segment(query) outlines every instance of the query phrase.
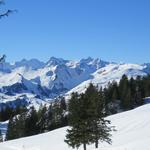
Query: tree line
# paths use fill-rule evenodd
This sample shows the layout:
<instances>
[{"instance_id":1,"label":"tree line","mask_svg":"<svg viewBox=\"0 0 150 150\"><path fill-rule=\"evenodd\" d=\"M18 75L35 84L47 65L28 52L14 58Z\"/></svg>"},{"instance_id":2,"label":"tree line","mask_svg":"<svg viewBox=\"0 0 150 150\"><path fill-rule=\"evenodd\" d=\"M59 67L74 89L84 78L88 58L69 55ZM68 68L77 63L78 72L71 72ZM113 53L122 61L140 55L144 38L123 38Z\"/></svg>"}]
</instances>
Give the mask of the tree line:
<instances>
[{"instance_id":1,"label":"tree line","mask_svg":"<svg viewBox=\"0 0 150 150\"><path fill-rule=\"evenodd\" d=\"M136 78L131 77L130 79L125 75L123 75L119 83L118 83L114 81L113 82L108 84L108 86L102 91L104 91L105 99L105 103L108 114L116 113L115 107L111 107L111 109L109 104L111 104L113 105L119 102L119 107L120 107L122 111L129 110L142 105L144 104L144 102L143 98L150 96L150 75L142 77L141 76L137 76Z\"/></svg>"},{"instance_id":2,"label":"tree line","mask_svg":"<svg viewBox=\"0 0 150 150\"><path fill-rule=\"evenodd\" d=\"M56 129L62 127L66 126L68 124L67 119L67 117L65 113L66 111L66 104L64 98L60 99L62 100L55 100L49 107L45 106L47 105L41 106L39 110L37 110L33 107L28 111L26 111L20 114L10 118L7 131L6 140L10 140L28 136L35 135L41 133L42 133Z\"/></svg>"},{"instance_id":3,"label":"tree line","mask_svg":"<svg viewBox=\"0 0 150 150\"><path fill-rule=\"evenodd\" d=\"M20 106L14 107L6 105L1 105L0 110L0 122L3 122L9 120L11 118L12 118L17 115L27 111L27 108L24 106Z\"/></svg>"}]
</instances>

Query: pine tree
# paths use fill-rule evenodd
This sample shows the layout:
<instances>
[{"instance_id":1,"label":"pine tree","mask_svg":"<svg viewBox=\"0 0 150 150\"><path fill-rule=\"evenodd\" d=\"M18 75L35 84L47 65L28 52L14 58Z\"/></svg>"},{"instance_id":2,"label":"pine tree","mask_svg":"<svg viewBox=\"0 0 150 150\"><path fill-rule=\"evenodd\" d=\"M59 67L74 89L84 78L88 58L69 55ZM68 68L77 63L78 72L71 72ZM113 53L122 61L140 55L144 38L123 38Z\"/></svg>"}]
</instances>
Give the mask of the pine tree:
<instances>
[{"instance_id":1,"label":"pine tree","mask_svg":"<svg viewBox=\"0 0 150 150\"><path fill-rule=\"evenodd\" d=\"M37 126L38 119L38 115L34 107L32 107L31 110L30 114L28 115L25 121L25 130L26 136L29 136L34 135L38 133L38 124Z\"/></svg>"},{"instance_id":2,"label":"pine tree","mask_svg":"<svg viewBox=\"0 0 150 150\"><path fill-rule=\"evenodd\" d=\"M60 104L61 110L62 108L65 112L67 108L66 102L64 97L61 97L60 100Z\"/></svg>"},{"instance_id":3,"label":"pine tree","mask_svg":"<svg viewBox=\"0 0 150 150\"><path fill-rule=\"evenodd\" d=\"M58 99L57 99L52 106L52 119L53 127L54 125L56 129L57 128L61 126L61 116L63 112L62 108L61 110L60 107L60 103Z\"/></svg>"},{"instance_id":4,"label":"pine tree","mask_svg":"<svg viewBox=\"0 0 150 150\"><path fill-rule=\"evenodd\" d=\"M77 93L73 93L68 105L69 115L69 124L71 127L71 129L68 129L68 135L67 133L65 142L69 145L74 148L78 148L79 146L83 145L84 150L86 150L86 145L88 144L95 143L96 149L98 146L98 141L105 141L109 143L111 142L110 135L111 127L106 126L110 123L109 121L104 119L105 115L105 108L103 96L102 92L99 93L97 89L91 83L89 87L86 91L85 94L78 95Z\"/></svg>"},{"instance_id":5,"label":"pine tree","mask_svg":"<svg viewBox=\"0 0 150 150\"><path fill-rule=\"evenodd\" d=\"M131 90L132 89L128 88L126 93L124 97L123 103L122 103L124 108L127 109L131 109Z\"/></svg>"},{"instance_id":6,"label":"pine tree","mask_svg":"<svg viewBox=\"0 0 150 150\"><path fill-rule=\"evenodd\" d=\"M44 131L48 129L47 120L47 116L46 111L47 113L47 108L45 104L44 106L40 106L40 108L37 113L38 117L37 128L38 128L38 132L41 133L46 132Z\"/></svg>"},{"instance_id":7,"label":"pine tree","mask_svg":"<svg viewBox=\"0 0 150 150\"><path fill-rule=\"evenodd\" d=\"M53 126L53 115L52 108L52 104L51 104L48 109L47 116L48 120L47 118L47 123L46 123L48 128L46 128L50 131L56 128Z\"/></svg>"},{"instance_id":8,"label":"pine tree","mask_svg":"<svg viewBox=\"0 0 150 150\"><path fill-rule=\"evenodd\" d=\"M91 84L90 85L86 91L85 94L87 102L88 100L89 106L87 109L87 113L90 121L89 126L91 133L93 137L92 138L91 143L93 142L95 143L95 147L98 148L98 141L105 141L109 143L111 143L110 135L111 137L110 131L112 130L111 127L108 127L108 124L110 124L110 121L104 119L105 115L106 117L105 110L105 102L104 95L101 89L99 92L98 89Z\"/></svg>"},{"instance_id":9,"label":"pine tree","mask_svg":"<svg viewBox=\"0 0 150 150\"><path fill-rule=\"evenodd\" d=\"M7 141L8 140L16 139L17 137L17 133L16 135L17 131L16 127L17 117L13 117L11 118L10 119L8 125L6 137Z\"/></svg>"},{"instance_id":10,"label":"pine tree","mask_svg":"<svg viewBox=\"0 0 150 150\"><path fill-rule=\"evenodd\" d=\"M121 81L120 79L119 87L119 91L120 95L121 103L122 108L125 109L125 110L130 108L130 107L131 98L130 100L131 96L130 94L131 94L129 87L130 88L128 79L126 75L123 75Z\"/></svg>"},{"instance_id":11,"label":"pine tree","mask_svg":"<svg viewBox=\"0 0 150 150\"><path fill-rule=\"evenodd\" d=\"M86 107L84 95L79 96L77 93L73 93L70 100L69 101L68 107L69 113L69 117L68 115L69 120L69 124L71 127L72 128L67 130L68 134L67 133L65 142L70 146L74 148L79 148L79 146L83 145L84 150L86 150L86 144L89 144L92 137L91 133L90 135L90 130L86 128L88 128L88 120L86 112Z\"/></svg>"},{"instance_id":12,"label":"pine tree","mask_svg":"<svg viewBox=\"0 0 150 150\"><path fill-rule=\"evenodd\" d=\"M3 138L1 130L0 131L0 142L3 142Z\"/></svg>"},{"instance_id":13,"label":"pine tree","mask_svg":"<svg viewBox=\"0 0 150 150\"><path fill-rule=\"evenodd\" d=\"M26 136L25 127L25 122L27 113L23 112L25 113L20 113L22 114L18 115L16 121L15 119L16 123L15 127L16 131L16 138L26 137L24 136Z\"/></svg>"},{"instance_id":14,"label":"pine tree","mask_svg":"<svg viewBox=\"0 0 150 150\"><path fill-rule=\"evenodd\" d=\"M67 110L67 105L64 97L61 97L60 100L60 106L61 112L60 110L61 114L60 113L61 117L61 127L67 126L68 124L68 118L66 114Z\"/></svg>"}]
</instances>

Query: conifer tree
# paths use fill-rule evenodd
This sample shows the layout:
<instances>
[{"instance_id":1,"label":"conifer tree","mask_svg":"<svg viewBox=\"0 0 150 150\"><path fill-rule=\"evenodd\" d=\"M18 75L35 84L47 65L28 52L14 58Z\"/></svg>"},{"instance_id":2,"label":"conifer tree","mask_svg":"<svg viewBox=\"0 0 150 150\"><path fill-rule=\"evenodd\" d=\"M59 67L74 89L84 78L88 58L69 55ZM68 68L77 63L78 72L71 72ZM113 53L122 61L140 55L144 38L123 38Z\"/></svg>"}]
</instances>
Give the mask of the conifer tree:
<instances>
[{"instance_id":1,"label":"conifer tree","mask_svg":"<svg viewBox=\"0 0 150 150\"><path fill-rule=\"evenodd\" d=\"M54 127L55 125L55 129L56 128L60 127L61 123L61 116L63 112L62 111L64 110L60 109L60 103L58 99L57 99L52 106L52 122Z\"/></svg>"},{"instance_id":2,"label":"conifer tree","mask_svg":"<svg viewBox=\"0 0 150 150\"><path fill-rule=\"evenodd\" d=\"M48 127L47 123L48 125L47 120L47 113L46 115L47 109L45 105L44 106L40 106L40 108L37 113L38 115L38 120L37 124L38 132L41 133L45 131Z\"/></svg>"},{"instance_id":3,"label":"conifer tree","mask_svg":"<svg viewBox=\"0 0 150 150\"><path fill-rule=\"evenodd\" d=\"M30 114L28 115L25 121L25 128L26 132L25 130L26 136L29 136L34 135L38 133L38 124L37 126L38 119L38 115L34 107L32 107L31 110Z\"/></svg>"},{"instance_id":4,"label":"conifer tree","mask_svg":"<svg viewBox=\"0 0 150 150\"><path fill-rule=\"evenodd\" d=\"M56 128L52 125L54 125L53 120L53 115L52 108L52 104L51 104L48 109L47 116L48 114L47 125L49 131L50 131L54 129Z\"/></svg>"},{"instance_id":5,"label":"conifer tree","mask_svg":"<svg viewBox=\"0 0 150 150\"><path fill-rule=\"evenodd\" d=\"M130 100L131 96L130 89L128 88L130 88L127 76L125 75L123 75L121 81L120 79L119 88L120 94L121 104L122 108L126 110L127 109L129 109L130 104L131 100L130 102L131 98Z\"/></svg>"},{"instance_id":6,"label":"conifer tree","mask_svg":"<svg viewBox=\"0 0 150 150\"><path fill-rule=\"evenodd\" d=\"M89 144L89 132L87 130L87 125L88 125L86 113L85 107L87 107L84 105L85 99L84 100L83 95L80 96L76 93L72 93L71 99L69 101L68 107L69 113L69 117L68 115L69 120L69 124L71 128L67 130L68 134L67 133L65 142L70 146L74 148L79 148L79 146L83 145L84 150L86 150L86 144Z\"/></svg>"},{"instance_id":7,"label":"conifer tree","mask_svg":"<svg viewBox=\"0 0 150 150\"><path fill-rule=\"evenodd\" d=\"M0 131L0 142L3 142L3 138L1 130Z\"/></svg>"},{"instance_id":8,"label":"conifer tree","mask_svg":"<svg viewBox=\"0 0 150 150\"><path fill-rule=\"evenodd\" d=\"M20 113L22 114L18 115L15 121L16 123L15 127L16 131L16 138L19 138L27 136L26 135L25 129L25 125L26 117L27 113L23 112L25 113Z\"/></svg>"},{"instance_id":9,"label":"conifer tree","mask_svg":"<svg viewBox=\"0 0 150 150\"><path fill-rule=\"evenodd\" d=\"M67 107L66 102L64 97L61 97L60 100L60 106L62 110L66 111Z\"/></svg>"},{"instance_id":10,"label":"conifer tree","mask_svg":"<svg viewBox=\"0 0 150 150\"><path fill-rule=\"evenodd\" d=\"M85 94L77 95L79 94L73 93L71 98L69 102L68 111L69 109L69 124L71 127L71 129L68 129L68 135L67 133L65 142L69 145L74 148L78 148L79 146L83 145L84 150L86 150L86 145L88 144L95 143L95 146L97 149L98 145L98 141L105 141L109 143L111 142L110 135L111 127L106 126L110 123L110 122L104 119L105 115L105 108L103 96L102 91L100 94L98 91L91 83L89 87L86 91Z\"/></svg>"},{"instance_id":11,"label":"conifer tree","mask_svg":"<svg viewBox=\"0 0 150 150\"><path fill-rule=\"evenodd\" d=\"M87 102L88 100L89 107L87 108L87 112L90 124L89 128L91 128L91 133L93 136L91 142L92 144L93 142L95 143L95 147L98 148L98 141L105 141L109 143L111 143L110 135L111 137L110 131L112 130L111 127L108 127L108 124L110 124L110 121L104 119L105 115L106 117L105 110L105 102L104 95L101 89L99 92L98 89L91 84L90 85L86 91L85 94Z\"/></svg>"},{"instance_id":12,"label":"conifer tree","mask_svg":"<svg viewBox=\"0 0 150 150\"><path fill-rule=\"evenodd\" d=\"M9 140L16 139L17 137L17 133L16 135L17 131L16 125L17 117L13 117L11 118L10 118L7 130L6 139Z\"/></svg>"},{"instance_id":13,"label":"conifer tree","mask_svg":"<svg viewBox=\"0 0 150 150\"><path fill-rule=\"evenodd\" d=\"M60 100L60 106L61 112L60 110L61 114L60 113L61 117L61 127L67 126L68 124L68 119L66 114L67 110L67 105L64 97L61 97Z\"/></svg>"}]
</instances>

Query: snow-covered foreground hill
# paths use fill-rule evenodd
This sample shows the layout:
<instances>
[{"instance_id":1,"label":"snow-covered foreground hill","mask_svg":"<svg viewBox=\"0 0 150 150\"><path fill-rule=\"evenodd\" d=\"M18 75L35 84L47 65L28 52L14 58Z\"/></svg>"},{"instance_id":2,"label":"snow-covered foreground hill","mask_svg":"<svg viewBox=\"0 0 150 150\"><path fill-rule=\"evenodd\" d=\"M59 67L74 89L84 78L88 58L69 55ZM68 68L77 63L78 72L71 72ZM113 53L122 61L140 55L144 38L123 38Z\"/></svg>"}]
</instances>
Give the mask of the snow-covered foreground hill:
<instances>
[{"instance_id":1,"label":"snow-covered foreground hill","mask_svg":"<svg viewBox=\"0 0 150 150\"><path fill-rule=\"evenodd\" d=\"M99 150L150 150L150 116L150 104L147 104L136 109L118 114L108 117L112 122L112 125L116 126L117 131L113 133L113 137L112 138L113 142L112 146L105 143L100 144ZM64 142L65 134L66 136L66 131L67 127L63 128L61 128L48 133L43 134L26 138L24 138L16 140L3 143L0 144L0 150L72 150ZM95 150L94 145L88 146L88 150Z\"/></svg>"}]
</instances>

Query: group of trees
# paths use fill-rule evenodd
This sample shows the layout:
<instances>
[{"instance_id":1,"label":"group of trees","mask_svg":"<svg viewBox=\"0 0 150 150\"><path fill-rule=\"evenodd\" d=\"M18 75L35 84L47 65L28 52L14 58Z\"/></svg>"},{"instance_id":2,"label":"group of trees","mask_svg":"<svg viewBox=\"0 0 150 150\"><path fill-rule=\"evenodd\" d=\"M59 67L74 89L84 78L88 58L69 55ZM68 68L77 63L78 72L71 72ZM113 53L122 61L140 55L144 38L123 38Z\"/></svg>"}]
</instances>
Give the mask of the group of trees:
<instances>
[{"instance_id":1,"label":"group of trees","mask_svg":"<svg viewBox=\"0 0 150 150\"><path fill-rule=\"evenodd\" d=\"M13 117L26 111L27 111L26 107L19 106L15 107L14 108L6 105L2 106L1 105L0 112L0 122L2 122L11 119L9 118L13 118Z\"/></svg>"},{"instance_id":2,"label":"group of trees","mask_svg":"<svg viewBox=\"0 0 150 150\"><path fill-rule=\"evenodd\" d=\"M142 77L138 76L134 79L132 76L129 80L128 77L125 75L123 75L118 85L117 82L114 81L114 82L108 84L108 85L104 90L105 99L106 107L108 107L110 103L112 103L114 104L119 101L120 106L122 110L127 110L132 109L143 104L144 102L143 98L150 96L150 75ZM115 113L115 110L114 111Z\"/></svg>"},{"instance_id":3,"label":"group of trees","mask_svg":"<svg viewBox=\"0 0 150 150\"><path fill-rule=\"evenodd\" d=\"M68 118L69 126L72 127L66 131L69 133L67 133L65 142L70 146L74 148L79 148L82 144L84 149L85 150L86 150L86 145L89 144L95 143L95 147L98 148L98 141L105 141L109 143L111 143L111 139L110 138L111 136L110 131L112 131L112 127L108 126L111 122L103 118L106 116L105 109L105 100L104 96L103 91L98 91L98 89L91 84L90 85L84 94L81 94L73 93L71 99L69 100L68 109L69 115L68 113Z\"/></svg>"},{"instance_id":4,"label":"group of trees","mask_svg":"<svg viewBox=\"0 0 150 150\"><path fill-rule=\"evenodd\" d=\"M37 110L33 107L28 111L26 111L9 119L8 129L6 139L8 140L17 139L17 138L29 136L45 132L53 130L57 128L63 127L67 125L68 124L67 120L66 111L66 104L64 98L60 99L62 100L57 100L50 105L49 107L45 106L41 106L39 110Z\"/></svg>"}]
</instances>

